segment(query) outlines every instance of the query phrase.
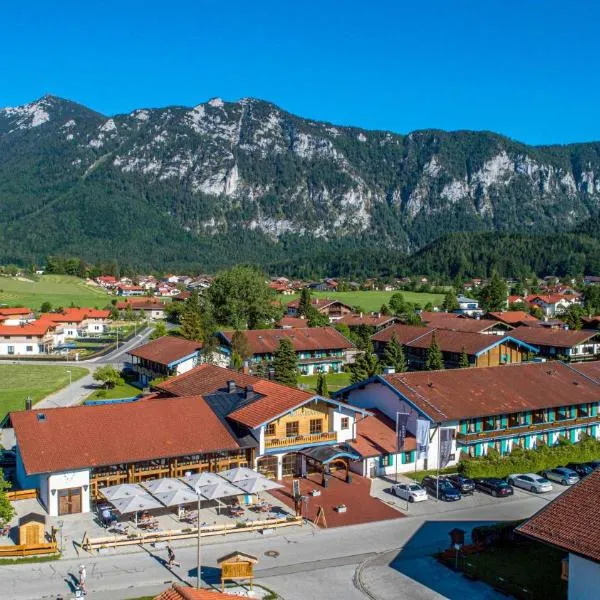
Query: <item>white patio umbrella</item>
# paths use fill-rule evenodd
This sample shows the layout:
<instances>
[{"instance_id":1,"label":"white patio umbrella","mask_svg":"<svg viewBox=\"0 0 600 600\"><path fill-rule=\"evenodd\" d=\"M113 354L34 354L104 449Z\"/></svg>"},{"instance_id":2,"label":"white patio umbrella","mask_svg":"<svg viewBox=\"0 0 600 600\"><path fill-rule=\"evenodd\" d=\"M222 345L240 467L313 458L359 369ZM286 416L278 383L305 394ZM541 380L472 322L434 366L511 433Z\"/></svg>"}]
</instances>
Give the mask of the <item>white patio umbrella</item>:
<instances>
[{"instance_id":1,"label":"white patio umbrella","mask_svg":"<svg viewBox=\"0 0 600 600\"><path fill-rule=\"evenodd\" d=\"M238 467L218 473L220 476L232 483L237 483L244 480L250 479L254 479L258 477L263 477L262 475L255 471L246 467Z\"/></svg>"},{"instance_id":2,"label":"white patio umbrella","mask_svg":"<svg viewBox=\"0 0 600 600\"><path fill-rule=\"evenodd\" d=\"M119 500L141 495L147 495L147 492L138 484L120 484L104 488L100 488L99 491L104 497L112 503L113 500Z\"/></svg>"},{"instance_id":3,"label":"white patio umbrella","mask_svg":"<svg viewBox=\"0 0 600 600\"><path fill-rule=\"evenodd\" d=\"M283 488L284 486L272 480L262 477L257 477L253 479L247 479L236 482L236 486L250 494L256 494L273 489Z\"/></svg>"},{"instance_id":4,"label":"white patio umbrella","mask_svg":"<svg viewBox=\"0 0 600 600\"><path fill-rule=\"evenodd\" d=\"M154 480L146 481L141 484L145 489L155 496L160 493L166 493L178 490L188 490L188 487L183 482L178 479L172 478L163 478Z\"/></svg>"},{"instance_id":5,"label":"white patio umbrella","mask_svg":"<svg viewBox=\"0 0 600 600\"><path fill-rule=\"evenodd\" d=\"M244 493L240 488L222 479L220 482L213 484L201 486L196 491L205 498L211 500L240 495Z\"/></svg>"},{"instance_id":6,"label":"white patio umbrella","mask_svg":"<svg viewBox=\"0 0 600 600\"><path fill-rule=\"evenodd\" d=\"M182 482L189 486L195 490L200 487L208 485L212 485L224 481L219 476L213 473L204 472L206 473L202 473L194 474L178 479Z\"/></svg>"},{"instance_id":7,"label":"white patio umbrella","mask_svg":"<svg viewBox=\"0 0 600 600\"><path fill-rule=\"evenodd\" d=\"M198 501L198 495L192 490L186 487L167 491L153 493L154 497L167 507L178 506Z\"/></svg>"},{"instance_id":8,"label":"white patio umbrella","mask_svg":"<svg viewBox=\"0 0 600 600\"><path fill-rule=\"evenodd\" d=\"M121 515L135 513L135 523L137 528L137 513L141 511L157 509L162 507L161 503L159 502L149 494L144 492L135 496L131 496L110 501L113 506Z\"/></svg>"}]
</instances>

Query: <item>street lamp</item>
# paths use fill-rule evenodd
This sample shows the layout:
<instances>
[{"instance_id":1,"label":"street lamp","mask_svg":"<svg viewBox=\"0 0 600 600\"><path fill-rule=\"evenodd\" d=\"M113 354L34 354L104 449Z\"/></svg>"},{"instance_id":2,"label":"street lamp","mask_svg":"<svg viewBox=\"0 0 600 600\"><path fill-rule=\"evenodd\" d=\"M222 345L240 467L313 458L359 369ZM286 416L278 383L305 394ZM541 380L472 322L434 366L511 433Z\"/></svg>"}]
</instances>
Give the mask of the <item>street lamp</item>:
<instances>
[{"instance_id":1,"label":"street lamp","mask_svg":"<svg viewBox=\"0 0 600 600\"><path fill-rule=\"evenodd\" d=\"M196 585L197 589L200 589L202 584L201 571L201 523L200 518L201 500L201 496L199 492L197 492L198 504L197 509L198 507L197 525L198 529L197 546L197 583Z\"/></svg>"},{"instance_id":2,"label":"street lamp","mask_svg":"<svg viewBox=\"0 0 600 600\"><path fill-rule=\"evenodd\" d=\"M71 388L72 382L72 371L69 369L65 371L68 373L69 377L69 390L72 400L72 392Z\"/></svg>"}]
</instances>

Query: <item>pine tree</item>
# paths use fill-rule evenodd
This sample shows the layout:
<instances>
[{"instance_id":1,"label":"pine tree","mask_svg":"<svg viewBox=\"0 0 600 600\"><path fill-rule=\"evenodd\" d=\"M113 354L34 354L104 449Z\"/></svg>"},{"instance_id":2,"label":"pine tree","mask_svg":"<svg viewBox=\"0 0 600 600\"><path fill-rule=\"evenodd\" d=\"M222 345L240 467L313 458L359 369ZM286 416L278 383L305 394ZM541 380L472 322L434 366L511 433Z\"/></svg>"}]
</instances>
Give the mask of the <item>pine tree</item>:
<instances>
[{"instance_id":1,"label":"pine tree","mask_svg":"<svg viewBox=\"0 0 600 600\"><path fill-rule=\"evenodd\" d=\"M500 311L506 309L507 297L507 286L505 281L498 276L497 272L494 272L491 279L490 283L482 288L479 293L479 299L482 308L487 311Z\"/></svg>"},{"instance_id":2,"label":"pine tree","mask_svg":"<svg viewBox=\"0 0 600 600\"><path fill-rule=\"evenodd\" d=\"M252 351L250 347L248 339L246 335L243 331L237 330L233 333L231 340L231 347L233 352L234 352L241 358L242 362L245 361L252 356Z\"/></svg>"},{"instance_id":3,"label":"pine tree","mask_svg":"<svg viewBox=\"0 0 600 600\"><path fill-rule=\"evenodd\" d=\"M458 363L459 368L468 368L471 366L469 360L465 347L463 346L460 356L459 361L459 365Z\"/></svg>"},{"instance_id":4,"label":"pine tree","mask_svg":"<svg viewBox=\"0 0 600 600\"><path fill-rule=\"evenodd\" d=\"M437 341L434 330L430 347L427 350L427 355L425 363L425 370L440 370L444 369L444 365L443 356Z\"/></svg>"},{"instance_id":5,"label":"pine tree","mask_svg":"<svg viewBox=\"0 0 600 600\"><path fill-rule=\"evenodd\" d=\"M296 353L292 343L288 338L282 338L279 343L279 347L274 354L273 367L275 372L273 377L277 382L294 387L297 385L297 378L298 374Z\"/></svg>"},{"instance_id":6,"label":"pine tree","mask_svg":"<svg viewBox=\"0 0 600 600\"><path fill-rule=\"evenodd\" d=\"M453 291L448 291L445 296L442 306L446 312L451 312L459 308L459 307L456 295Z\"/></svg>"},{"instance_id":7,"label":"pine tree","mask_svg":"<svg viewBox=\"0 0 600 600\"><path fill-rule=\"evenodd\" d=\"M309 287L304 287L301 291L301 293L298 305L298 316L303 316L308 317L310 309L313 308L311 302L311 293Z\"/></svg>"},{"instance_id":8,"label":"pine tree","mask_svg":"<svg viewBox=\"0 0 600 600\"><path fill-rule=\"evenodd\" d=\"M398 341L394 334L386 346L383 356L383 360L384 366L393 367L396 373L405 372L407 369L407 363L402 346Z\"/></svg>"},{"instance_id":9,"label":"pine tree","mask_svg":"<svg viewBox=\"0 0 600 600\"><path fill-rule=\"evenodd\" d=\"M325 373L319 372L317 376L316 387L316 394L325 398L329 397L328 388Z\"/></svg>"},{"instance_id":10,"label":"pine tree","mask_svg":"<svg viewBox=\"0 0 600 600\"><path fill-rule=\"evenodd\" d=\"M203 324L203 319L202 308L198 293L194 292L185 302L184 309L179 320L181 324L180 331L181 336L189 340L200 341L204 341L205 335Z\"/></svg>"},{"instance_id":11,"label":"pine tree","mask_svg":"<svg viewBox=\"0 0 600 600\"><path fill-rule=\"evenodd\" d=\"M350 366L351 376L351 383L357 383L365 380L381 372L381 365L378 360L376 355L373 353L371 348L368 348L367 350L357 357L354 363Z\"/></svg>"},{"instance_id":12,"label":"pine tree","mask_svg":"<svg viewBox=\"0 0 600 600\"><path fill-rule=\"evenodd\" d=\"M388 316L392 313L391 312L388 306L384 303L381 307L380 310L380 314L383 316Z\"/></svg>"}]
</instances>

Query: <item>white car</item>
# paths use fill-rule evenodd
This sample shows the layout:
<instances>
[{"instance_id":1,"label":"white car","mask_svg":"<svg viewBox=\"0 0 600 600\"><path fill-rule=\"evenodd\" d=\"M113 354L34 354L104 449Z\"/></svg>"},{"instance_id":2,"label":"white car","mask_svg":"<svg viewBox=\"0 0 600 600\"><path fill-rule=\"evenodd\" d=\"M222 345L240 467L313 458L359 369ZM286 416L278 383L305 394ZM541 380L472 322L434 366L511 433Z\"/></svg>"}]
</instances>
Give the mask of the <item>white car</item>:
<instances>
[{"instance_id":1,"label":"white car","mask_svg":"<svg viewBox=\"0 0 600 600\"><path fill-rule=\"evenodd\" d=\"M409 501L410 502L418 502L427 500L427 493L421 486L415 483L403 483L399 484L395 484L391 489L391 492L398 497Z\"/></svg>"},{"instance_id":2,"label":"white car","mask_svg":"<svg viewBox=\"0 0 600 600\"><path fill-rule=\"evenodd\" d=\"M529 473L525 474L514 474L507 477L507 482L512 486L521 488L536 493L550 492L553 488L551 483L543 477L534 473Z\"/></svg>"}]
</instances>

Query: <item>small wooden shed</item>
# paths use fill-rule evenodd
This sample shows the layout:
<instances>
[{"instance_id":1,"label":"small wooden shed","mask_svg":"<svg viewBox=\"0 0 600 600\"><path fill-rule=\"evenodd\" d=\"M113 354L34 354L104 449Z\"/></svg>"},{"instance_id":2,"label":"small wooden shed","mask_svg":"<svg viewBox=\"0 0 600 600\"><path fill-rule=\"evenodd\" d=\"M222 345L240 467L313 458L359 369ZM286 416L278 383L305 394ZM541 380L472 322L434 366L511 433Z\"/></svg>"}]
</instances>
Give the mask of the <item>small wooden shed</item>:
<instances>
[{"instance_id":1,"label":"small wooden shed","mask_svg":"<svg viewBox=\"0 0 600 600\"><path fill-rule=\"evenodd\" d=\"M236 551L217 559L217 563L221 568L221 581L222 591L224 591L224 585L226 580L240 581L249 579L251 591L253 587L254 571L253 573L254 565L259 561L257 557L238 551Z\"/></svg>"},{"instance_id":2,"label":"small wooden shed","mask_svg":"<svg viewBox=\"0 0 600 600\"><path fill-rule=\"evenodd\" d=\"M18 525L19 535L19 545L37 545L45 543L45 529L46 521L43 515L35 513L29 513L19 519Z\"/></svg>"}]
</instances>

